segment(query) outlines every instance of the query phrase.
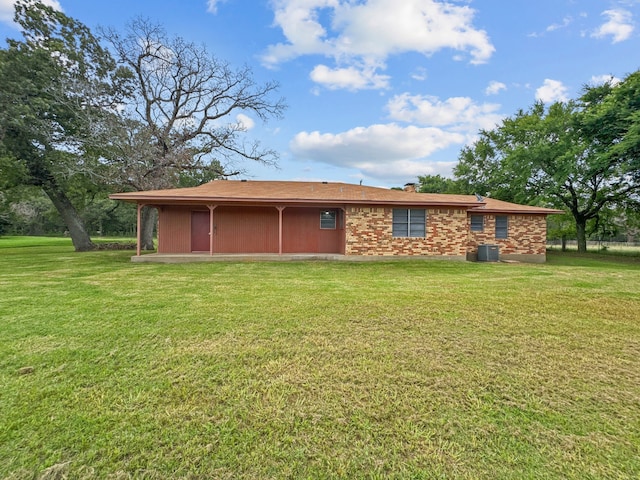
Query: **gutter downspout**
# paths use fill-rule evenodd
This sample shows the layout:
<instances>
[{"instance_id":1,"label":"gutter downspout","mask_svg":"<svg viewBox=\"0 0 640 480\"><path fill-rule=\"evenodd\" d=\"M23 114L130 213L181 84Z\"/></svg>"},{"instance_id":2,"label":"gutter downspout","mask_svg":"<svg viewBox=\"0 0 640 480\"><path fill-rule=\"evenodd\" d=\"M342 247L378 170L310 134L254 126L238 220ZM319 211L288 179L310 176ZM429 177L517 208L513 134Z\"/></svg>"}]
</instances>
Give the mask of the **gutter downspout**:
<instances>
[{"instance_id":1,"label":"gutter downspout","mask_svg":"<svg viewBox=\"0 0 640 480\"><path fill-rule=\"evenodd\" d=\"M211 256L213 255L214 245L214 220L213 213L214 211L217 207L217 205L207 205L209 210L209 248L210 248L209 252Z\"/></svg>"},{"instance_id":2,"label":"gutter downspout","mask_svg":"<svg viewBox=\"0 0 640 480\"><path fill-rule=\"evenodd\" d=\"M283 250L283 211L286 207L282 206L278 206L275 208L277 208L279 215L279 223L278 244L279 242L278 250L278 254L282 256Z\"/></svg>"}]
</instances>

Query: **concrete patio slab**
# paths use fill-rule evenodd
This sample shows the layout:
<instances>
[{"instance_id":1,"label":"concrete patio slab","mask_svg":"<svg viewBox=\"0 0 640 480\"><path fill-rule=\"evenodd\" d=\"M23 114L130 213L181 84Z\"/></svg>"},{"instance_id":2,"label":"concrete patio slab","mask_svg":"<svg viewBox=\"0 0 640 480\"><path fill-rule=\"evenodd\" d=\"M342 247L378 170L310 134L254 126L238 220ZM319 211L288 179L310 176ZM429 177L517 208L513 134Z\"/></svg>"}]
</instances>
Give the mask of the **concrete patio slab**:
<instances>
[{"instance_id":1,"label":"concrete patio slab","mask_svg":"<svg viewBox=\"0 0 640 480\"><path fill-rule=\"evenodd\" d=\"M175 254L164 254L151 253L138 256L132 256L131 261L137 263L172 263L221 262L279 262L302 261L346 261L350 262L383 261L410 260L414 261L425 260L456 260L465 261L466 257L448 256L382 256L378 255L374 256L364 256L333 254L219 254L211 255L207 253Z\"/></svg>"}]
</instances>

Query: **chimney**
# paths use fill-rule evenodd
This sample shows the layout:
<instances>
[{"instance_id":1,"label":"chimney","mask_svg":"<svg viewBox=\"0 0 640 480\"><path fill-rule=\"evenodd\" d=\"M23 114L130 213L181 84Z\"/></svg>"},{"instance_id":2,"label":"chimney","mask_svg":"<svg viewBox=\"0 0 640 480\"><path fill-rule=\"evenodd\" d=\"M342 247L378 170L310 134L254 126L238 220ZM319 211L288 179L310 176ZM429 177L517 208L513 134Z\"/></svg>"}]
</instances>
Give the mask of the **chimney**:
<instances>
[{"instance_id":1,"label":"chimney","mask_svg":"<svg viewBox=\"0 0 640 480\"><path fill-rule=\"evenodd\" d=\"M416 185L415 183L406 183L404 186L404 191L407 192L411 193L415 193L417 192Z\"/></svg>"}]
</instances>

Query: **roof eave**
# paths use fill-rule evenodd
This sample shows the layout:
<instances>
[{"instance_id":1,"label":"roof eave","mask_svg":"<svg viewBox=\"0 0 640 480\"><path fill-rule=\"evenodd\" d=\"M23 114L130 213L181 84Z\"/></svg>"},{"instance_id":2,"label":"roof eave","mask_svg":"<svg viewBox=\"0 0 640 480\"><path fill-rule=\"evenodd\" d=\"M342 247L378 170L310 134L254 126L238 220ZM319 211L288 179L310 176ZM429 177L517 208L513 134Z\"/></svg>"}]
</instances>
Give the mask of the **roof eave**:
<instances>
[{"instance_id":1,"label":"roof eave","mask_svg":"<svg viewBox=\"0 0 640 480\"><path fill-rule=\"evenodd\" d=\"M391 205L414 206L436 207L441 206L468 208L478 205L474 202L419 201L416 197L416 201L412 200L382 200L354 199L329 199L279 198L249 198L227 197L201 197L179 196L164 197L145 195L113 194L108 197L113 200L118 200L135 203L174 204L225 204L229 205L256 204L272 205L303 204L326 204L357 205Z\"/></svg>"},{"instance_id":2,"label":"roof eave","mask_svg":"<svg viewBox=\"0 0 640 480\"><path fill-rule=\"evenodd\" d=\"M498 213L521 214L564 214L565 212L561 210L549 209L545 208L539 209L512 209L506 208L502 209L494 208L474 208L469 210L470 213L491 213L493 214Z\"/></svg>"}]
</instances>

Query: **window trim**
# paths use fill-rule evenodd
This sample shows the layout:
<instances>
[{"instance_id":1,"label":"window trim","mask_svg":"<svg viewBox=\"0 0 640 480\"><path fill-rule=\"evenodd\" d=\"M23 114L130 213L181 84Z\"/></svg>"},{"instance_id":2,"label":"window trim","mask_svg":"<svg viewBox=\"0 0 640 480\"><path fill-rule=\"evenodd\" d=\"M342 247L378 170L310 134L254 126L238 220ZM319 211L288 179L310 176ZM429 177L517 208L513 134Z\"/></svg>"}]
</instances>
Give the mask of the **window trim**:
<instances>
[{"instance_id":1,"label":"window trim","mask_svg":"<svg viewBox=\"0 0 640 480\"><path fill-rule=\"evenodd\" d=\"M426 209L420 208L405 208L403 209L397 208L392 209L392 238L426 238L427 214ZM397 218L401 211L406 211L407 214L406 221L399 221ZM421 230L417 236L415 233L415 229L417 227ZM403 230L401 232L397 231L401 229ZM411 220L415 218L415 222Z\"/></svg>"}]
</instances>

